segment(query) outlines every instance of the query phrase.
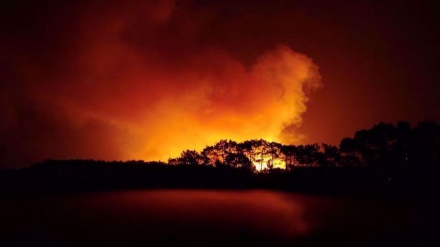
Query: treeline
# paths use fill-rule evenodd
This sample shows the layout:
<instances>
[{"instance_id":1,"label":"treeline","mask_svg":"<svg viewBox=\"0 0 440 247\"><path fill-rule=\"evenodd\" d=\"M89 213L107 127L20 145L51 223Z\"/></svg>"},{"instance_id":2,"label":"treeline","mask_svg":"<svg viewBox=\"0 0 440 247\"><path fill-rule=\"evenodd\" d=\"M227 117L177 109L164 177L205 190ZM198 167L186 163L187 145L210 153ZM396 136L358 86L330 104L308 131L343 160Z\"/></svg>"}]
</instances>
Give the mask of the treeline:
<instances>
[{"instance_id":1,"label":"treeline","mask_svg":"<svg viewBox=\"0 0 440 247\"><path fill-rule=\"evenodd\" d=\"M413 127L407 122L400 122L396 124L380 123L367 130L358 130L352 138L345 138L341 141L339 146L325 144L291 145L284 145L279 143L262 140L250 140L239 143L229 140L222 140L212 146L208 146L200 152L193 150L187 150L181 153L180 157L169 159L168 164L173 165L203 165L220 167L225 166L255 171L267 172L279 168L284 168L288 171L300 167L321 167L325 168L350 167L368 167L374 169L391 169L440 166L440 125L435 122L423 122Z\"/></svg>"},{"instance_id":2,"label":"treeline","mask_svg":"<svg viewBox=\"0 0 440 247\"><path fill-rule=\"evenodd\" d=\"M169 188L272 189L314 193L347 193L359 195L382 195L387 194L422 195L437 195L440 190L440 125L434 122L424 122L413 127L404 121L394 124L380 123L367 130L357 131L353 137L343 139L339 146L311 144L307 145L283 145L279 143L262 140L252 140L239 143L229 140L222 140L212 146L208 146L200 152L189 150L182 152L180 157L170 159L166 162L154 161L108 161L86 160L47 160L24 169L4 170L0 172L0 194L41 193L63 193L67 191L87 191L148 188Z\"/></svg>"}]
</instances>

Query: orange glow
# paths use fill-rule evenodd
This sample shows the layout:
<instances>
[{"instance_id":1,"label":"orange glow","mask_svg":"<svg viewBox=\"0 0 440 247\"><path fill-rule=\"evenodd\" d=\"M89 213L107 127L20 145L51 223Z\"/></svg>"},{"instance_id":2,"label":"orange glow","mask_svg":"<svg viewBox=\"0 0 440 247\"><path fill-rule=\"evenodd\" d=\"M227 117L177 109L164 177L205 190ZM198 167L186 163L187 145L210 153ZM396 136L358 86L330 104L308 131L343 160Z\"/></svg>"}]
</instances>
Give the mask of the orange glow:
<instances>
[{"instance_id":1,"label":"orange glow","mask_svg":"<svg viewBox=\"0 0 440 247\"><path fill-rule=\"evenodd\" d=\"M286 46L281 46L264 54L249 68L220 49L208 47L198 48L192 54L187 54L176 47L171 48L176 53L177 59L164 57L159 58L154 44L139 47L129 41L118 39L119 33L129 32L128 19L134 17L113 13L97 21L101 30L92 30L88 27L81 27L79 31L86 34L86 39L79 42L83 50L75 60L82 71L75 78L74 88L62 88L62 98L59 102L80 126L92 118L110 127L109 137L119 149L118 159L166 160L171 157L176 157L185 149L199 150L222 139L230 139L238 141L260 138L270 141L283 141L287 143L293 143L299 140L298 136L283 135L283 128L297 127L302 123L301 115L305 112L308 93L321 85L317 67L308 56L295 52ZM172 18L172 12L165 11L166 15L162 13L159 23L149 23L145 20L140 20L142 25L154 30L155 26L165 25L165 17ZM153 21L159 17L152 15ZM139 38L134 33L132 39Z\"/></svg>"},{"instance_id":2,"label":"orange glow","mask_svg":"<svg viewBox=\"0 0 440 247\"><path fill-rule=\"evenodd\" d=\"M59 129L52 140L46 138L42 145L37 137L35 146L41 149L42 158L81 158L130 160L137 159L165 161L169 158L179 156L184 149L200 150L223 139L231 139L239 142L252 139L262 139L290 144L301 141L301 135L292 136L290 130L300 127L310 93L321 86L318 68L308 56L294 51L286 45L281 45L260 55L252 64L245 64L221 47L197 44L196 39L203 30L203 16L185 14L185 9L176 8L175 1L158 1L154 3L148 2L143 4L116 4L101 8L98 15L92 11L98 7L82 8L77 20L68 31L72 37L67 44L66 61L57 61L57 73L48 72L36 64L23 65L21 69L24 80L34 82L26 86L41 116L54 122ZM37 127L38 131L52 131L50 124L47 130ZM280 167L285 166L277 161L273 166Z\"/></svg>"},{"instance_id":3,"label":"orange glow","mask_svg":"<svg viewBox=\"0 0 440 247\"><path fill-rule=\"evenodd\" d=\"M250 71L246 71L242 65L228 57L223 58L219 55L210 58L212 62L223 61L220 65L223 69L222 74L223 78L218 78L217 71L211 71L201 78L193 75L189 78L167 78L162 81L167 84L174 84L174 80L188 80L181 84L196 84L190 88L182 88L181 93L169 92L157 101L149 102L148 112L144 113L142 109L135 113L136 120L125 123L132 126L124 126L138 143L129 149L128 158L161 159L177 156L185 149L192 149L201 150L208 144L212 144L222 139L232 139L238 141L260 138L270 141L280 141L282 129L288 125L299 125L301 121L301 114L306 110L305 103L307 99L303 90L303 86L309 86L307 80L314 76L313 65L309 59L292 51L285 46L264 55ZM166 146L158 145L166 142ZM112 118L110 115L104 118Z\"/></svg>"},{"instance_id":4,"label":"orange glow","mask_svg":"<svg viewBox=\"0 0 440 247\"><path fill-rule=\"evenodd\" d=\"M110 205L106 209L114 215L123 215L124 219L137 219L145 217L145 222L154 222L160 220L160 223L169 222L166 226L175 224L176 219L183 222L190 222L190 225L204 227L208 224L216 224L224 235L235 231L243 232L244 228L264 236L274 234L280 237L288 239L292 237L307 234L315 229L313 223L306 219L305 214L309 208L305 207L311 200L298 196L273 192L259 191L246 191L242 192L222 191L184 190L168 190L158 191L150 190L148 191L135 191L94 194L91 198L87 195L81 197L82 208L90 210L99 210L102 214L102 205ZM160 227L162 224L153 224L154 227Z\"/></svg>"}]
</instances>

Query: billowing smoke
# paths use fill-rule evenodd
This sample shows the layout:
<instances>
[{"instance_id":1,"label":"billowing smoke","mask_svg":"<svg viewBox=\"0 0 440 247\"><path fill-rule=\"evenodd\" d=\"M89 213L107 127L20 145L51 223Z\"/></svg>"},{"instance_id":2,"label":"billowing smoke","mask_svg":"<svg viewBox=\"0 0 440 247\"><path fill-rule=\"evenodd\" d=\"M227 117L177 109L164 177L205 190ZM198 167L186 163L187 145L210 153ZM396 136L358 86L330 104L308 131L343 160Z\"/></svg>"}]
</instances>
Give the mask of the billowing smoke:
<instances>
[{"instance_id":1,"label":"billowing smoke","mask_svg":"<svg viewBox=\"0 0 440 247\"><path fill-rule=\"evenodd\" d=\"M242 140L261 138L271 141L297 142L300 134L292 134L302 121L301 116L305 112L309 93L320 87L320 78L317 66L305 55L294 51L286 45L280 45L262 54L251 64L246 64L237 59L221 45L203 41L205 19L213 18L207 10L194 8L190 1L168 1L123 1L110 5L106 2L68 4L49 8L47 15L39 15L29 37L12 36L7 43L2 63L6 69L1 84L1 136L3 141L0 148L4 152L0 158L2 163L25 164L48 158L134 159L163 160L178 155L184 149L201 149L222 139Z\"/></svg>"}]
</instances>

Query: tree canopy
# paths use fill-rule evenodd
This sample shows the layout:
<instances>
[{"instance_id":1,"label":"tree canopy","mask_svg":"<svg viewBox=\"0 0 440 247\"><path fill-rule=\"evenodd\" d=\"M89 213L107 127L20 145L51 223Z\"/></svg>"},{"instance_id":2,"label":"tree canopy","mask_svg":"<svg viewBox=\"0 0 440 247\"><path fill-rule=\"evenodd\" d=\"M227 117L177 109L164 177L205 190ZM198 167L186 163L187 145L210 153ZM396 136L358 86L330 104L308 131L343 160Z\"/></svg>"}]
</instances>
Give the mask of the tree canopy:
<instances>
[{"instance_id":1,"label":"tree canopy","mask_svg":"<svg viewBox=\"0 0 440 247\"><path fill-rule=\"evenodd\" d=\"M352 138L344 138L338 146L317 143L304 145L285 145L275 142L269 142L263 139L246 141L238 143L231 140L221 140L214 145L205 147L201 152L190 150L183 151L180 157L169 159L169 165L188 165L227 166L264 172L277 168L291 170L297 167L369 167L375 169L392 169L402 167L425 166L440 166L440 125L435 122L423 122L413 127L407 122L400 122L393 124L380 122L369 129L358 130Z\"/></svg>"}]
</instances>

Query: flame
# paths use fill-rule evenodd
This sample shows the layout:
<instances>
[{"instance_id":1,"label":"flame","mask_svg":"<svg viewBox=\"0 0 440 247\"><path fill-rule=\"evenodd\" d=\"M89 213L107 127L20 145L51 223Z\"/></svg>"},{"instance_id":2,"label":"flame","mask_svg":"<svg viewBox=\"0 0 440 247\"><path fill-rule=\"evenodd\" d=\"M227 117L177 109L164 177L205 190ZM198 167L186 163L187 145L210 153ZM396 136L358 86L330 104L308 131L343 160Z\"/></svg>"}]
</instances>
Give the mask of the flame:
<instances>
[{"instance_id":1,"label":"flame","mask_svg":"<svg viewBox=\"0 0 440 247\"><path fill-rule=\"evenodd\" d=\"M260 172L269 169L269 164L272 165L272 168L277 169L275 168L282 169L286 169L286 162L283 160L279 158L278 158L271 160L271 157L267 157L269 156L265 157L260 161L252 161L253 164L257 172Z\"/></svg>"}]
</instances>

